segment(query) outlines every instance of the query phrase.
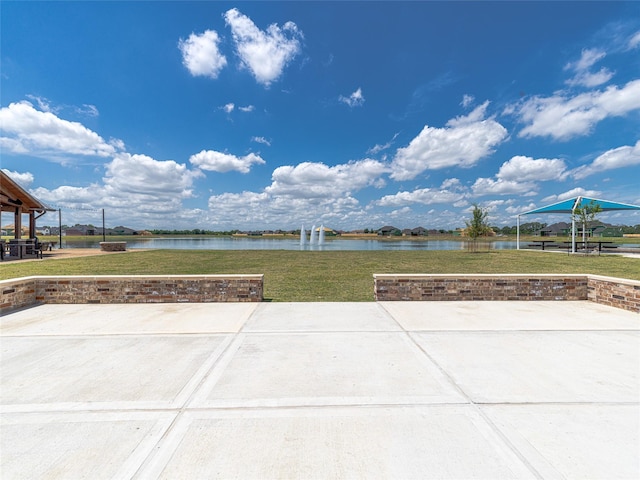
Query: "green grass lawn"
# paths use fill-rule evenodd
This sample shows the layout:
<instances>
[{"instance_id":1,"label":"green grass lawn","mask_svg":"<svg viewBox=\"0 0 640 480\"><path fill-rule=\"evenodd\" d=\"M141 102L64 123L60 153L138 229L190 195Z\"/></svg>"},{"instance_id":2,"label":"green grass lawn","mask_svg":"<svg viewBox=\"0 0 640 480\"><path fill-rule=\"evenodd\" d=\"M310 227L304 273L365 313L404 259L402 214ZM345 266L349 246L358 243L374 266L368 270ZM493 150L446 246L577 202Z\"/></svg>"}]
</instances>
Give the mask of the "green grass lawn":
<instances>
[{"instance_id":1,"label":"green grass lawn","mask_svg":"<svg viewBox=\"0 0 640 480\"><path fill-rule=\"evenodd\" d=\"M373 273L586 273L640 280L640 259L616 256L568 255L563 253L504 250L481 253L471 253L464 251L339 251L324 252L275 250L271 251L239 250L235 251L151 250L121 254L38 261L5 263L0 266L0 279L36 275L170 274L265 274L264 299L274 301L373 301Z\"/></svg>"}]
</instances>

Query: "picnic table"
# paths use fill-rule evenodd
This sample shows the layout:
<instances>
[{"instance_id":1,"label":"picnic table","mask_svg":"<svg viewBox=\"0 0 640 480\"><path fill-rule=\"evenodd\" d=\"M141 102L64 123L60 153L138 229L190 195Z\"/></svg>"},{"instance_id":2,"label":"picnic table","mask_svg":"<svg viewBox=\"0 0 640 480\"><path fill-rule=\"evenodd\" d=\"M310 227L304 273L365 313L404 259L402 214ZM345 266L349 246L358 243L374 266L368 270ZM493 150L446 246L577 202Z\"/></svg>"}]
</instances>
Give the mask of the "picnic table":
<instances>
[{"instance_id":1,"label":"picnic table","mask_svg":"<svg viewBox=\"0 0 640 480\"><path fill-rule=\"evenodd\" d=\"M554 246L555 240L535 240L537 241L532 241L532 243L528 246L532 246L536 247L540 246L541 250L545 250L545 245L547 244L551 244L547 246Z\"/></svg>"},{"instance_id":2,"label":"picnic table","mask_svg":"<svg viewBox=\"0 0 640 480\"><path fill-rule=\"evenodd\" d=\"M3 240L0 243L0 260L10 260L34 258L43 258L43 251L50 251L58 242L52 241L39 242L35 239L12 239L7 242Z\"/></svg>"},{"instance_id":3,"label":"picnic table","mask_svg":"<svg viewBox=\"0 0 640 480\"><path fill-rule=\"evenodd\" d=\"M610 248L612 249L617 248L617 245L609 245L615 243L612 241L590 240L585 242L581 241L575 241L577 249L581 248L586 251L593 248L597 247L598 254L602 253L603 244L605 248ZM569 248L572 244L572 241L562 242L569 245Z\"/></svg>"}]
</instances>

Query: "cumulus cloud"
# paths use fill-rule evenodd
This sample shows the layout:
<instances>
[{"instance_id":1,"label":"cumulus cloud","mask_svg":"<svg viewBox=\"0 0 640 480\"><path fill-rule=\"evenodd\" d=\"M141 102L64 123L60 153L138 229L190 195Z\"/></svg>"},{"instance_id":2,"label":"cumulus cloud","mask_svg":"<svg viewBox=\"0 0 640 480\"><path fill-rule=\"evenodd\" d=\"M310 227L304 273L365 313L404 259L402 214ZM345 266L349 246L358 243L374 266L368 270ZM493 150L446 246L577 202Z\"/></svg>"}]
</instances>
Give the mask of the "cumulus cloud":
<instances>
[{"instance_id":1,"label":"cumulus cloud","mask_svg":"<svg viewBox=\"0 0 640 480\"><path fill-rule=\"evenodd\" d=\"M479 160L493 153L495 147L504 141L508 134L506 129L492 118L484 119L489 101L475 108L469 115L449 120L444 128L438 128L427 126L405 147L398 149L391 165L392 172L391 177L396 180L409 180L414 178L425 170L432 169L439 169L456 166L466 168L474 166Z\"/></svg>"},{"instance_id":2,"label":"cumulus cloud","mask_svg":"<svg viewBox=\"0 0 640 480\"><path fill-rule=\"evenodd\" d=\"M2 170L13 180L25 189L28 189L34 181L34 175L29 172L20 172L8 170L3 168Z\"/></svg>"},{"instance_id":3,"label":"cumulus cloud","mask_svg":"<svg viewBox=\"0 0 640 480\"><path fill-rule=\"evenodd\" d=\"M598 72L591 72L590 69L593 65L606 56L604 51L596 49L586 49L582 51L581 57L578 61L569 63L565 66L565 70L573 71L575 76L565 82L569 85L576 86L593 87L601 85L607 82L612 78L614 73L603 67Z\"/></svg>"},{"instance_id":4,"label":"cumulus cloud","mask_svg":"<svg viewBox=\"0 0 640 480\"><path fill-rule=\"evenodd\" d=\"M451 204L458 202L464 198L463 193L440 189L424 188L411 191L402 191L392 195L387 195L375 202L377 205L385 207L389 206L394 207L412 204L432 205L433 204Z\"/></svg>"},{"instance_id":5,"label":"cumulus cloud","mask_svg":"<svg viewBox=\"0 0 640 480\"><path fill-rule=\"evenodd\" d=\"M221 71L227 64L227 59L219 50L220 39L216 31L211 30L207 30L201 34L192 33L186 40L180 39L178 46L182 54L183 64L193 76L203 76L216 79Z\"/></svg>"},{"instance_id":6,"label":"cumulus cloud","mask_svg":"<svg viewBox=\"0 0 640 480\"><path fill-rule=\"evenodd\" d=\"M308 226L323 223L334 228L344 228L370 220L371 216L359 203L356 199L350 196L345 196L338 198L329 197L315 198L301 198L273 195L265 191L261 192L246 191L239 193L224 193L217 195L212 195L209 199L210 216L207 218L208 224L217 226L224 229L231 228L249 229L262 228L290 228L304 224Z\"/></svg>"},{"instance_id":7,"label":"cumulus cloud","mask_svg":"<svg viewBox=\"0 0 640 480\"><path fill-rule=\"evenodd\" d=\"M453 190L457 190L463 187L459 179L455 178L451 178L449 179L445 179L442 183L440 188L442 189Z\"/></svg>"},{"instance_id":8,"label":"cumulus cloud","mask_svg":"<svg viewBox=\"0 0 640 480\"><path fill-rule=\"evenodd\" d=\"M186 164L179 164L173 160L159 161L145 155L133 155L126 153L117 155L107 166L107 172L104 181L106 186L120 193L143 195L150 197L159 196L165 198L169 195L181 198L186 198L192 195L191 187L194 179L203 174L199 172L187 169Z\"/></svg>"},{"instance_id":9,"label":"cumulus cloud","mask_svg":"<svg viewBox=\"0 0 640 480\"><path fill-rule=\"evenodd\" d=\"M253 153L240 157L230 154L209 150L203 150L197 154L191 156L189 160L192 164L204 170L222 173L233 171L237 171L241 173L248 173L254 164L264 164L266 163L260 156Z\"/></svg>"},{"instance_id":10,"label":"cumulus cloud","mask_svg":"<svg viewBox=\"0 0 640 480\"><path fill-rule=\"evenodd\" d=\"M16 154L25 154L62 162L68 161L70 156L74 155L104 157L113 156L117 151L117 146L122 144L116 140L110 143L106 141L96 133L77 122L73 122L62 119L50 112L37 110L31 103L26 102L12 103L7 107L0 108L0 144L5 152Z\"/></svg>"},{"instance_id":11,"label":"cumulus cloud","mask_svg":"<svg viewBox=\"0 0 640 480\"><path fill-rule=\"evenodd\" d=\"M637 48L640 44L640 31L634 34L630 39L628 43L628 48L631 49Z\"/></svg>"},{"instance_id":12,"label":"cumulus cloud","mask_svg":"<svg viewBox=\"0 0 640 480\"><path fill-rule=\"evenodd\" d=\"M574 137L590 133L597 123L609 117L622 116L632 111L640 109L640 80L634 80L621 87L611 86L602 91L585 92L570 98L561 93L549 97L531 97L520 104L506 108L505 113L513 113L526 125L519 133L519 137L550 137L557 140L568 140Z\"/></svg>"},{"instance_id":13,"label":"cumulus cloud","mask_svg":"<svg viewBox=\"0 0 640 480\"><path fill-rule=\"evenodd\" d=\"M582 179L599 172L626 167L640 165L640 140L633 146L623 146L608 151L599 156L591 163L574 169L570 174L576 179Z\"/></svg>"},{"instance_id":14,"label":"cumulus cloud","mask_svg":"<svg viewBox=\"0 0 640 480\"><path fill-rule=\"evenodd\" d=\"M537 207L535 203L532 202L527 205L513 206L509 206L505 209L506 213L510 214L515 215L533 210Z\"/></svg>"},{"instance_id":15,"label":"cumulus cloud","mask_svg":"<svg viewBox=\"0 0 640 480\"><path fill-rule=\"evenodd\" d=\"M347 97L340 95L339 97L339 101L347 105L352 108L357 106L361 106L365 103L365 99L362 93L362 89L358 88L357 90L352 93Z\"/></svg>"},{"instance_id":16,"label":"cumulus cloud","mask_svg":"<svg viewBox=\"0 0 640 480\"><path fill-rule=\"evenodd\" d=\"M478 178L472 187L473 194L478 196L487 195L505 195L509 194L528 195L534 194L535 184L534 182L522 182L498 178L494 179L490 178Z\"/></svg>"},{"instance_id":17,"label":"cumulus cloud","mask_svg":"<svg viewBox=\"0 0 640 480\"><path fill-rule=\"evenodd\" d=\"M535 194L536 182L564 179L567 175L565 162L560 159L535 159L524 156L514 156L508 161L502 164L495 178L478 178L472 187L474 195L504 195L508 194L529 195Z\"/></svg>"},{"instance_id":18,"label":"cumulus cloud","mask_svg":"<svg viewBox=\"0 0 640 480\"><path fill-rule=\"evenodd\" d=\"M225 20L231 29L237 52L243 66L249 70L258 82L268 87L273 82L280 77L284 69L301 50L302 33L293 22L286 22L281 28L276 24L269 25L265 31L259 29L250 18L240 13L238 9L234 8L226 11Z\"/></svg>"},{"instance_id":19,"label":"cumulus cloud","mask_svg":"<svg viewBox=\"0 0 640 480\"><path fill-rule=\"evenodd\" d=\"M224 111L228 114L232 113L233 112L235 108L235 104L233 103L228 103L218 108Z\"/></svg>"},{"instance_id":20,"label":"cumulus cloud","mask_svg":"<svg viewBox=\"0 0 640 480\"><path fill-rule=\"evenodd\" d=\"M334 166L328 166L322 163L304 162L295 166L280 166L272 173L272 184L265 189L269 194L291 196L302 198L335 197L349 194L368 186L381 186L380 176L387 171L387 167L382 163L371 159L364 159Z\"/></svg>"},{"instance_id":21,"label":"cumulus cloud","mask_svg":"<svg viewBox=\"0 0 640 480\"><path fill-rule=\"evenodd\" d=\"M254 111L255 107L253 105L249 105L247 106L239 107L239 109L241 112L248 113Z\"/></svg>"},{"instance_id":22,"label":"cumulus cloud","mask_svg":"<svg viewBox=\"0 0 640 480\"><path fill-rule=\"evenodd\" d=\"M598 197L602 192L594 190L587 190L581 187L578 187L557 195L551 195L546 197L542 199L542 202L547 203L551 203L558 202L574 198L578 196L593 197Z\"/></svg>"},{"instance_id":23,"label":"cumulus cloud","mask_svg":"<svg viewBox=\"0 0 640 480\"><path fill-rule=\"evenodd\" d=\"M145 155L133 155L126 153L119 153L106 167L106 171L102 181L84 187L62 186L52 190L41 187L33 191L40 200L71 209L65 214L74 216L77 221L90 221L94 213L88 212L84 213L76 209L98 210L104 208L110 216L130 222L134 225L139 224L146 226L157 224L166 225L167 215L182 216L184 212L182 202L186 198L193 196L193 181L204 174L197 170L190 170L184 165L171 160L159 161Z\"/></svg>"},{"instance_id":24,"label":"cumulus cloud","mask_svg":"<svg viewBox=\"0 0 640 480\"><path fill-rule=\"evenodd\" d=\"M377 214L364 208L352 194L358 190L371 186L378 186L380 182L380 175L387 171L387 166L370 158L331 167L324 164L307 162L294 166L280 166L272 173L272 183L260 192L245 191L240 193L223 193L212 195L209 199L210 214L207 220L210 224L226 228L275 228L280 225L282 228L322 222L335 228L347 228L353 225L370 222Z\"/></svg>"},{"instance_id":25,"label":"cumulus cloud","mask_svg":"<svg viewBox=\"0 0 640 480\"><path fill-rule=\"evenodd\" d=\"M564 161L560 159L534 159L530 157L522 156L515 156L501 166L497 175L499 179L511 181L538 181L561 180L566 177L566 165Z\"/></svg>"}]
</instances>

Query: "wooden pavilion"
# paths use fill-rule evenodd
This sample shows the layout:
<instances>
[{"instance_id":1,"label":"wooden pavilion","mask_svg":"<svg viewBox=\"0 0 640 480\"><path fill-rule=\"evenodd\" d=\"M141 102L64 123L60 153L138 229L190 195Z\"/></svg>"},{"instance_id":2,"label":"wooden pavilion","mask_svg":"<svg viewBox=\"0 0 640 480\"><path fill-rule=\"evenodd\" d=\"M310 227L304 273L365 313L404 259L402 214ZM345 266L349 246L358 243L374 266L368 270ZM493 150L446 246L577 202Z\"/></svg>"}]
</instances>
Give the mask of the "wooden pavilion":
<instances>
[{"instance_id":1,"label":"wooden pavilion","mask_svg":"<svg viewBox=\"0 0 640 480\"><path fill-rule=\"evenodd\" d=\"M36 220L47 212L53 210L29 193L19 185L8 175L4 171L0 170L0 224L1 218L3 212L10 212L14 218L14 239L9 243L23 243L22 237L23 233L23 217L28 215L28 239L36 239ZM2 246L4 250L4 243Z\"/></svg>"}]
</instances>

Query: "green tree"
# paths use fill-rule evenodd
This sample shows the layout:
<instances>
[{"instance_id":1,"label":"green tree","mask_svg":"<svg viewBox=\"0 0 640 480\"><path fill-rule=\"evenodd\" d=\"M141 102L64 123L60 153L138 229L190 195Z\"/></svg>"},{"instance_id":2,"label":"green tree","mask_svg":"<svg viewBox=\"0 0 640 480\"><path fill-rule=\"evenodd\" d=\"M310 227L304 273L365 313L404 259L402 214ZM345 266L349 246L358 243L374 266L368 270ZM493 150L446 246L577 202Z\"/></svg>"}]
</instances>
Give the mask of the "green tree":
<instances>
[{"instance_id":1,"label":"green tree","mask_svg":"<svg viewBox=\"0 0 640 480\"><path fill-rule=\"evenodd\" d=\"M586 245L586 231L592 222L594 222L597 216L602 210L601 206L592 200L587 204L580 206L576 207L572 213L572 220L582 225L583 244Z\"/></svg>"},{"instance_id":2,"label":"green tree","mask_svg":"<svg viewBox=\"0 0 640 480\"><path fill-rule=\"evenodd\" d=\"M465 221L467 229L467 235L472 239L473 251L477 251L477 239L481 236L489 234L492 230L488 223L488 210L481 207L477 204L473 204L472 217L470 221Z\"/></svg>"}]
</instances>

